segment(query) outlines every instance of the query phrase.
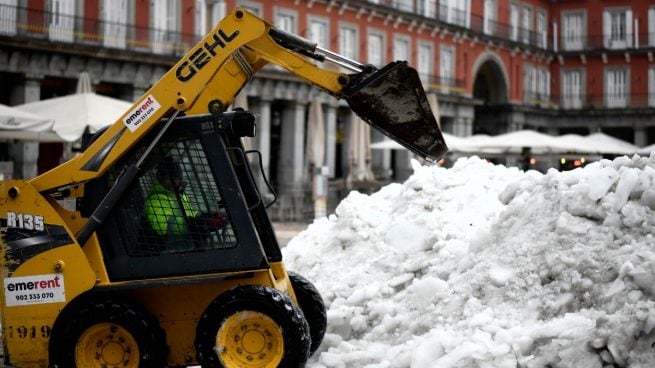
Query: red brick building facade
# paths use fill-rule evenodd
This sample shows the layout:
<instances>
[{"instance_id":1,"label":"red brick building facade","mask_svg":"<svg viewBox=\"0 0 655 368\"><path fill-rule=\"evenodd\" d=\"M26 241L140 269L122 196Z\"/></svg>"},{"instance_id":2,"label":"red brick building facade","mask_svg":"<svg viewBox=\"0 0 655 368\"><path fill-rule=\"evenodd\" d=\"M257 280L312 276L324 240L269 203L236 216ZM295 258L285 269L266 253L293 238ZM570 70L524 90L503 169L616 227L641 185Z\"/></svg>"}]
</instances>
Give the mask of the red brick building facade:
<instances>
[{"instance_id":1,"label":"red brick building facade","mask_svg":"<svg viewBox=\"0 0 655 368\"><path fill-rule=\"evenodd\" d=\"M90 72L95 92L132 101L144 92L234 6L241 6L261 16L278 27L313 40L321 46L359 61L379 65L398 59L408 60L419 72L429 93L438 95L439 115L443 130L461 136L483 133L493 134L522 129L533 129L555 134L603 131L641 146L655 143L655 0L252 0L0 0L0 85L0 103L11 105L72 93L81 70ZM324 95L276 68L265 68L246 88L242 96L250 109L260 112L260 135L255 144L263 153L265 169L279 187L297 187L306 164L302 155L308 105L312 98L322 99L326 123L326 163L335 182L347 176L349 168L349 136L350 112L346 105ZM380 180L401 180L411 173L408 154L396 151L377 151L372 155L373 171ZM29 158L15 158L20 176L34 175ZM0 161L16 150L1 142ZM376 132L372 133L373 142L384 138Z\"/></svg>"}]
</instances>

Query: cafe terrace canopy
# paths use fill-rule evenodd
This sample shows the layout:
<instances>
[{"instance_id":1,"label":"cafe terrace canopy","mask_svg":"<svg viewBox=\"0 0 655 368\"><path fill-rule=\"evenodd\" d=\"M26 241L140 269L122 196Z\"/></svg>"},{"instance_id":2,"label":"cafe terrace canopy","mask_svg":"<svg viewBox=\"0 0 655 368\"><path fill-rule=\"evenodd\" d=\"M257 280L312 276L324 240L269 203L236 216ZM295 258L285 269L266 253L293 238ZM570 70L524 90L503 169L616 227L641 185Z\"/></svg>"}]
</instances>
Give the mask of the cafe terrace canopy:
<instances>
[{"instance_id":1,"label":"cafe terrace canopy","mask_svg":"<svg viewBox=\"0 0 655 368\"><path fill-rule=\"evenodd\" d=\"M602 133L596 133L586 136L571 134L560 136L553 136L529 130L522 130L494 136L482 135L475 135L468 137L460 137L444 134L445 140L451 152L502 154L519 154L525 146L531 148L531 154L609 154L628 155L641 152L640 148L629 143ZM402 149L403 147L391 141L384 141L372 144L372 149Z\"/></svg>"},{"instance_id":2,"label":"cafe terrace canopy","mask_svg":"<svg viewBox=\"0 0 655 368\"><path fill-rule=\"evenodd\" d=\"M125 101L92 93L80 93L38 101L16 106L15 108L28 113L34 114L52 119L53 124L50 130L58 138L53 141L66 142L73 142L79 140L86 131L93 133L104 126L112 124L128 111L132 104Z\"/></svg>"}]
</instances>

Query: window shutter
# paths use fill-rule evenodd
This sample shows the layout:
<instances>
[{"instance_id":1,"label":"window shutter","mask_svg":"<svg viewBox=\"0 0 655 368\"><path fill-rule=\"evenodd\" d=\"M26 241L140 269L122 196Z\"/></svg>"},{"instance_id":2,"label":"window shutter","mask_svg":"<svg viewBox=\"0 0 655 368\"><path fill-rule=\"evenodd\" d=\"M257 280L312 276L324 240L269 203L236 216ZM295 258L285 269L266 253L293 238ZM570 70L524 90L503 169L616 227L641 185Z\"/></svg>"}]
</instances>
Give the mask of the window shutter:
<instances>
[{"instance_id":1,"label":"window shutter","mask_svg":"<svg viewBox=\"0 0 655 368\"><path fill-rule=\"evenodd\" d=\"M0 34L9 35L16 35L17 31L16 23L17 19L17 0L0 0L0 5L3 5L0 12Z\"/></svg>"},{"instance_id":2,"label":"window shutter","mask_svg":"<svg viewBox=\"0 0 655 368\"><path fill-rule=\"evenodd\" d=\"M615 85L614 80L614 73L613 71L610 71L606 72L606 91L605 89L607 104L610 108L611 106L612 108L615 97L614 89Z\"/></svg>"},{"instance_id":3,"label":"window shutter","mask_svg":"<svg viewBox=\"0 0 655 368\"><path fill-rule=\"evenodd\" d=\"M626 22L626 38L627 48L632 47L633 43L634 36L633 33L633 15L632 10L628 10L625 12Z\"/></svg>"},{"instance_id":4,"label":"window shutter","mask_svg":"<svg viewBox=\"0 0 655 368\"><path fill-rule=\"evenodd\" d=\"M605 49L610 47L611 27L611 15L608 11L604 11L603 14L603 33L604 45Z\"/></svg>"},{"instance_id":5,"label":"window shutter","mask_svg":"<svg viewBox=\"0 0 655 368\"><path fill-rule=\"evenodd\" d=\"M648 73L648 96L649 106L653 107L654 105L655 107L655 68L649 68Z\"/></svg>"},{"instance_id":6,"label":"window shutter","mask_svg":"<svg viewBox=\"0 0 655 368\"><path fill-rule=\"evenodd\" d=\"M649 46L654 47L655 45L655 8L649 8L648 13L648 22L649 42Z\"/></svg>"},{"instance_id":7,"label":"window shutter","mask_svg":"<svg viewBox=\"0 0 655 368\"><path fill-rule=\"evenodd\" d=\"M205 0L195 0L195 30L196 36L200 37L204 36L207 32L207 21L206 10L207 4L206 6Z\"/></svg>"}]
</instances>

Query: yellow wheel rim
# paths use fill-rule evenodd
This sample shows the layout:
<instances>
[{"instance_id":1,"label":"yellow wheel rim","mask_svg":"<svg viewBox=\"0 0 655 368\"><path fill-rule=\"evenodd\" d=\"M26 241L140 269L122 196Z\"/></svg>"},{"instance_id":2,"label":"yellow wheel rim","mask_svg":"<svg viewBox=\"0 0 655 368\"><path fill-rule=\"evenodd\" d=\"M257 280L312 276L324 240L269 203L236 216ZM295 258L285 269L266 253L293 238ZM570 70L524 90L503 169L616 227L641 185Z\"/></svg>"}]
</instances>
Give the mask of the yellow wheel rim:
<instances>
[{"instance_id":1,"label":"yellow wheel rim","mask_svg":"<svg viewBox=\"0 0 655 368\"><path fill-rule=\"evenodd\" d=\"M282 359L284 348L283 336L278 324L265 314L249 311L241 311L227 318L217 333L216 340L216 349L223 365L227 367L250 368L273 368L278 366Z\"/></svg>"},{"instance_id":2,"label":"yellow wheel rim","mask_svg":"<svg viewBox=\"0 0 655 368\"><path fill-rule=\"evenodd\" d=\"M92 326L85 331L80 337L76 345L75 354L76 367L107 367L138 368L139 362L139 350L136 341L128 331L124 328L115 324L107 323L100 323Z\"/></svg>"}]
</instances>

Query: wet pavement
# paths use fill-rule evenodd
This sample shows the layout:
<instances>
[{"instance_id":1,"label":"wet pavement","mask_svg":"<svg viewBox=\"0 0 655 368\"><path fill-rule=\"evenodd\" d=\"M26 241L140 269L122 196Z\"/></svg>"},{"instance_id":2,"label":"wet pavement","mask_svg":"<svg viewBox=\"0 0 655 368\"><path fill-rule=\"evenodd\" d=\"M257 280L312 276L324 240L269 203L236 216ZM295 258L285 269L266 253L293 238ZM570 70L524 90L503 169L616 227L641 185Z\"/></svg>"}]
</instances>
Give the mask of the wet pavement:
<instances>
[{"instance_id":1,"label":"wet pavement","mask_svg":"<svg viewBox=\"0 0 655 368\"><path fill-rule=\"evenodd\" d=\"M286 222L274 222L273 225L277 238L279 244L282 248L294 237L299 233L303 231L307 228L309 224L304 223Z\"/></svg>"}]
</instances>

